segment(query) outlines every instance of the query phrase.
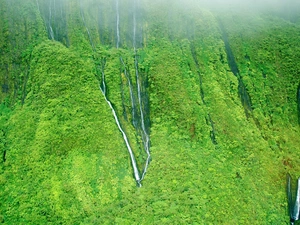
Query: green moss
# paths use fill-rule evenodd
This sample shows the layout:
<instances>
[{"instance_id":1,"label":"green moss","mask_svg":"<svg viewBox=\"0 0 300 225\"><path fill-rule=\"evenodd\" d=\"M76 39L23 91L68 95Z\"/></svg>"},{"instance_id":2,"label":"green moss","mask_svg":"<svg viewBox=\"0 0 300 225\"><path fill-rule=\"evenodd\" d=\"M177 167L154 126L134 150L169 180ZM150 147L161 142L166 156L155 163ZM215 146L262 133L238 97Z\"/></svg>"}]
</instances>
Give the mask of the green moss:
<instances>
[{"instance_id":1,"label":"green moss","mask_svg":"<svg viewBox=\"0 0 300 225\"><path fill-rule=\"evenodd\" d=\"M289 219L286 212L285 175L289 171L293 177L299 176L299 149L300 144L296 92L299 84L299 27L272 15L247 15L243 17L216 13L197 7L184 6L177 1L168 4L152 1L140 2L138 26L139 47L137 51L140 75L144 80L143 93L150 101L143 103L149 108L151 147L151 162L141 188L136 187L130 162L125 143L99 87L103 62L106 61L104 69L108 91L107 96L112 102L137 158L139 169L142 170L145 156L142 147L141 137L133 126L128 82L120 58L124 61L133 85L136 86L134 61L133 36L132 1L122 1L120 19L121 46L116 50L116 19L115 2L99 1L82 1L81 9L86 23L82 21L79 2L63 1L56 7L62 7L64 21L58 21L59 15L53 17L53 26L60 30L65 29L59 42L47 40L45 19L47 15L47 2L39 1L41 9L39 13L35 1L15 1L10 2L0 1L0 45L1 53L0 81L2 86L7 81L9 92L0 94L0 158L6 150L5 161L0 159L0 222L7 224L127 224L284 224ZM246 117L238 93L238 80L230 70L217 18L222 21L241 76L251 98L253 111ZM212 142L212 132L217 140ZM13 3L21 3L15 9Z\"/></svg>"}]
</instances>

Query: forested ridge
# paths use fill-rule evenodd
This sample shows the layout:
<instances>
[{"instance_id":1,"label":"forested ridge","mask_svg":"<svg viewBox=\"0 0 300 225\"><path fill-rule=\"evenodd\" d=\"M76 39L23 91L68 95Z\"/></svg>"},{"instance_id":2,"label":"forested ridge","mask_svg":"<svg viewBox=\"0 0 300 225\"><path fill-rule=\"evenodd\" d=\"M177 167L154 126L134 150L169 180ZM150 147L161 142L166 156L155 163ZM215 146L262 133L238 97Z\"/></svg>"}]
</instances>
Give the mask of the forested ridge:
<instances>
[{"instance_id":1,"label":"forested ridge","mask_svg":"<svg viewBox=\"0 0 300 225\"><path fill-rule=\"evenodd\" d=\"M272 8L257 10L228 8L221 10L195 0L183 1L131 0L0 0L0 223L7 224L278 224L289 224L286 193L286 174L290 173L294 179L300 175L300 129L300 31L299 2L282 9Z\"/></svg>"}]
</instances>

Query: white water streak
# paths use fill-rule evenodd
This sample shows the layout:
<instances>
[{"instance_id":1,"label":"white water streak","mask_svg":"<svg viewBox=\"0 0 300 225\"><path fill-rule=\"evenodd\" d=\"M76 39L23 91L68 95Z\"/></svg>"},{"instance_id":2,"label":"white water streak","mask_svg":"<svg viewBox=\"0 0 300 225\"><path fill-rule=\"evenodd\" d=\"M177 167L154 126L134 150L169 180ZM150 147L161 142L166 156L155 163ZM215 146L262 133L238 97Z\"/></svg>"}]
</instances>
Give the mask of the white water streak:
<instances>
[{"instance_id":1,"label":"white water streak","mask_svg":"<svg viewBox=\"0 0 300 225\"><path fill-rule=\"evenodd\" d=\"M104 70L102 67L102 85L103 89L102 90L100 87L101 91L106 98L106 91L105 76Z\"/></svg>"},{"instance_id":2,"label":"white water streak","mask_svg":"<svg viewBox=\"0 0 300 225\"><path fill-rule=\"evenodd\" d=\"M133 20L133 40L134 52L136 49L136 1L134 1L134 5Z\"/></svg>"},{"instance_id":3,"label":"white water streak","mask_svg":"<svg viewBox=\"0 0 300 225\"><path fill-rule=\"evenodd\" d=\"M133 25L133 42L135 58L135 63L134 61L135 68L136 80L138 95L138 99L140 111L141 123L142 133L142 137L144 145L144 149L147 155L147 157L146 161L142 175L141 180L143 180L147 170L150 160L151 157L149 148L150 144L150 138L146 130L145 123L144 115L142 98L141 96L140 77L139 79L138 64L137 54L136 45L136 7L137 3L136 0L134 2Z\"/></svg>"},{"instance_id":4,"label":"white water streak","mask_svg":"<svg viewBox=\"0 0 300 225\"><path fill-rule=\"evenodd\" d=\"M51 25L52 17L52 11L51 2L50 0L49 7L49 24L48 22L49 27L49 31L51 39L54 40L54 33Z\"/></svg>"},{"instance_id":5,"label":"white water streak","mask_svg":"<svg viewBox=\"0 0 300 225\"><path fill-rule=\"evenodd\" d=\"M36 0L37 7L40 14L41 14L38 0Z\"/></svg>"},{"instance_id":6,"label":"white water streak","mask_svg":"<svg viewBox=\"0 0 300 225\"><path fill-rule=\"evenodd\" d=\"M140 110L141 121L142 133L142 137L144 145L144 148L147 155L147 157L141 180L143 180L145 175L147 171L148 166L151 157L149 148L150 140L149 136L146 130L144 117L143 106L141 95L140 78L139 79L138 67L138 63L136 55L136 51L135 53L135 64L136 78L137 82L138 98Z\"/></svg>"},{"instance_id":7,"label":"white water streak","mask_svg":"<svg viewBox=\"0 0 300 225\"><path fill-rule=\"evenodd\" d=\"M120 59L120 60L124 67L124 72L126 77L128 81L128 83L130 94L131 102L132 112L132 116L134 127L138 126L137 125L136 121L135 120L136 117L135 112L135 108L133 91L133 87L129 77L128 73L126 69L126 66L121 56Z\"/></svg>"},{"instance_id":8,"label":"white water streak","mask_svg":"<svg viewBox=\"0 0 300 225\"><path fill-rule=\"evenodd\" d=\"M117 20L117 25L116 29L117 35L117 42L116 46L118 50L119 47L120 39L120 22L119 7L119 0L116 0L116 4Z\"/></svg>"},{"instance_id":9,"label":"white water streak","mask_svg":"<svg viewBox=\"0 0 300 225\"><path fill-rule=\"evenodd\" d=\"M102 89L100 84L99 87L99 88L111 110L116 123L119 130L122 134L124 140L130 156L131 162L133 169L135 179L138 185L141 187L141 183L140 182L141 180L138 169L134 154L131 147L127 137L126 134L122 128L115 110L106 95L105 72L104 74L104 66L103 64L102 71ZM84 16L82 11L82 7L80 7L80 10L83 22L86 29L94 52L95 52L95 48L93 43L91 37L89 30L85 22Z\"/></svg>"},{"instance_id":10,"label":"white water streak","mask_svg":"<svg viewBox=\"0 0 300 225\"><path fill-rule=\"evenodd\" d=\"M116 123L118 127L118 128L122 134L129 153L130 155L132 166L134 171L134 175L136 180L139 185L141 185L140 182L140 177L136 162L134 154L131 148L127 137L125 133L121 127L121 126L116 113L111 103L107 98L105 93L104 90L101 89L101 86L100 89L103 94L104 97L107 103L111 109L112 112ZM104 77L104 72L103 75Z\"/></svg>"},{"instance_id":11,"label":"white water streak","mask_svg":"<svg viewBox=\"0 0 300 225\"><path fill-rule=\"evenodd\" d=\"M80 12L82 19L83 22L87 32L90 43L92 47L93 51L95 51L95 47L93 42L91 36L90 32L85 21L84 15L83 13L82 6L80 3Z\"/></svg>"},{"instance_id":12,"label":"white water streak","mask_svg":"<svg viewBox=\"0 0 300 225\"><path fill-rule=\"evenodd\" d=\"M295 202L293 212L293 219L298 220L299 220L299 216L300 204L300 178L298 178L297 189Z\"/></svg>"}]
</instances>

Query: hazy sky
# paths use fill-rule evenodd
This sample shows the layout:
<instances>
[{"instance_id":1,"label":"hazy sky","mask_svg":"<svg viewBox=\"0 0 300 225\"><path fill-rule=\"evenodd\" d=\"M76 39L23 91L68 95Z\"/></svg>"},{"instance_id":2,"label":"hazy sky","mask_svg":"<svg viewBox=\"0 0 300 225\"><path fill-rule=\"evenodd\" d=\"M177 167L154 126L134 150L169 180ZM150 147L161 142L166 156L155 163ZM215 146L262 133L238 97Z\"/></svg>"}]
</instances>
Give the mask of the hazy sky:
<instances>
[{"instance_id":1,"label":"hazy sky","mask_svg":"<svg viewBox=\"0 0 300 225\"><path fill-rule=\"evenodd\" d=\"M230 8L235 7L233 8L248 9L246 8L252 9L263 10L267 9L276 10L285 10L286 8L293 7L291 8L298 7L299 10L300 2L300 0L199 0L202 4L214 8L222 9L223 8Z\"/></svg>"}]
</instances>

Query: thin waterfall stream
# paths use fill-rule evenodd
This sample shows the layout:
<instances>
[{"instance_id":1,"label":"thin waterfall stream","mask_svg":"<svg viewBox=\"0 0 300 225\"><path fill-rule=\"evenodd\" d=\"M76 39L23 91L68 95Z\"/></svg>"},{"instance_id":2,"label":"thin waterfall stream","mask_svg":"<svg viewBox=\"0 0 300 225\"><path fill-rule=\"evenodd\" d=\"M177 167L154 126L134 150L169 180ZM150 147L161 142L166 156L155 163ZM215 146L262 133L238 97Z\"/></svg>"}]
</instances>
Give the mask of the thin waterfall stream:
<instances>
[{"instance_id":1,"label":"thin waterfall stream","mask_svg":"<svg viewBox=\"0 0 300 225\"><path fill-rule=\"evenodd\" d=\"M120 22L119 7L119 0L116 0L116 4L117 20L117 25L116 29L117 35L117 42L116 46L118 50L119 47L120 39L120 25L119 27Z\"/></svg>"},{"instance_id":2,"label":"thin waterfall stream","mask_svg":"<svg viewBox=\"0 0 300 225\"><path fill-rule=\"evenodd\" d=\"M148 133L146 129L144 114L143 103L141 91L141 80L139 75L138 60L136 44L136 5L137 1L134 1L133 20L133 37L134 59L134 64L136 83L137 94L138 102L138 106L140 114L140 119L139 124L136 120L137 117L136 112L137 111L136 107L136 103L133 92L134 92L134 88L131 82L129 73L127 71L125 63L121 55L120 57L120 61L124 68L124 72L128 83L132 110L132 119L133 125L141 136L145 152L147 156L141 176L140 183L144 178L151 158L149 149L150 145L150 138ZM116 0L116 10L117 14L116 16L117 42L116 44L117 50L120 46L120 25L119 4L119 0ZM137 127L138 123L140 126L139 128Z\"/></svg>"},{"instance_id":3,"label":"thin waterfall stream","mask_svg":"<svg viewBox=\"0 0 300 225\"><path fill-rule=\"evenodd\" d=\"M141 182L141 180L136 162L135 157L130 145L127 137L124 131L121 126L118 118L116 112L111 103L108 99L106 95L106 89L105 78L105 74L103 70L102 71L102 85L99 86L100 89L104 97L112 112L116 123L118 127L118 128L122 134L124 140L129 153L132 165L134 172L134 176L138 186L141 186L140 180ZM104 68L104 66L101 67Z\"/></svg>"},{"instance_id":4,"label":"thin waterfall stream","mask_svg":"<svg viewBox=\"0 0 300 225\"><path fill-rule=\"evenodd\" d=\"M141 122L142 138L144 146L144 149L147 155L147 159L146 159L144 168L142 174L141 180L143 180L148 168L149 163L151 159L150 150L150 137L146 129L144 115L143 104L141 92L141 80L139 76L138 59L137 55L136 40L136 27L137 25L136 20L137 2L136 0L134 1L133 20L133 37L134 57L134 62L136 79L137 91L138 99L140 114Z\"/></svg>"},{"instance_id":5,"label":"thin waterfall stream","mask_svg":"<svg viewBox=\"0 0 300 225\"><path fill-rule=\"evenodd\" d=\"M65 4L66 4L64 0L51 0L47 1L35 0L38 12L42 19L46 30L47 31L48 39L58 41L65 45L65 46L69 47L70 43L69 42L68 33L67 20L65 11Z\"/></svg>"},{"instance_id":6,"label":"thin waterfall stream","mask_svg":"<svg viewBox=\"0 0 300 225\"><path fill-rule=\"evenodd\" d=\"M41 14L40 8L38 0L36 0L36 4L39 12L41 16Z\"/></svg>"},{"instance_id":7,"label":"thin waterfall stream","mask_svg":"<svg viewBox=\"0 0 300 225\"><path fill-rule=\"evenodd\" d=\"M87 32L90 43L92 47L93 51L95 51L95 47L93 42L91 36L90 32L86 24L82 8L82 5L80 5L80 12L82 19L83 22Z\"/></svg>"},{"instance_id":8,"label":"thin waterfall stream","mask_svg":"<svg viewBox=\"0 0 300 225\"><path fill-rule=\"evenodd\" d=\"M112 112L114 118L118 128L121 133L129 154L133 170L134 176L138 186L141 187L141 182L144 178L148 168L149 163L151 158L150 151L150 137L148 133L145 118L145 112L144 108L146 103L144 103L142 93L142 80L139 74L138 55L136 45L136 2L135 0L133 19L133 38L134 60L134 65L136 84L136 93L137 97L135 97L134 90L135 89L130 78L129 70L121 55L120 58L120 62L124 72L125 77L127 80L129 91L131 107L132 119L132 125L136 128L137 134L135 135L140 135L142 140L144 150L146 154L146 158L142 172L140 173L138 168L137 161L135 155L125 131L122 127L121 123L119 119L116 111L112 104L107 95L107 89L105 79L105 66L106 62L103 57L100 63L101 66L97 67L97 71L102 74L98 76L101 80L99 88ZM116 48L119 49L120 45L120 23L119 4L119 0L116 0L116 36ZM95 46L93 42L92 37L86 22L83 10L83 6L80 0L80 13L83 24L85 27L93 52L96 53ZM138 113L140 114L138 117Z\"/></svg>"},{"instance_id":9,"label":"thin waterfall stream","mask_svg":"<svg viewBox=\"0 0 300 225\"><path fill-rule=\"evenodd\" d=\"M49 29L49 33L51 40L54 40L54 34L51 23L52 19L52 11L51 2L53 1L50 1L49 6L49 19L48 23Z\"/></svg>"},{"instance_id":10,"label":"thin waterfall stream","mask_svg":"<svg viewBox=\"0 0 300 225\"><path fill-rule=\"evenodd\" d=\"M102 63L101 70L101 76L102 80L100 84L99 83L99 88L104 97L105 100L109 106L111 110L116 123L118 128L122 135L123 139L125 143L130 156L132 166L134 174L134 177L136 181L138 186L141 187L141 180L140 175L136 161L133 151L131 147L127 136L125 132L122 128L116 112L112 104L109 99L108 100L106 89L107 91L105 80L105 75L104 71L105 67L105 60L102 60L101 65ZM88 28L85 22L84 15L82 11L82 5L80 5L81 9L81 16L85 27L88 34L93 51L95 52L94 44L91 38L91 36ZM117 5L118 7L118 2ZM118 42L117 45L118 47Z\"/></svg>"},{"instance_id":11,"label":"thin waterfall stream","mask_svg":"<svg viewBox=\"0 0 300 225\"><path fill-rule=\"evenodd\" d=\"M126 65L123 60L121 56L120 59L122 66L123 64L124 70L124 74L128 82L129 89L130 95L131 104L132 110L132 122L134 127L136 128L137 126L137 118L136 113L135 100L133 90L133 86L131 81L130 76L126 68Z\"/></svg>"},{"instance_id":12,"label":"thin waterfall stream","mask_svg":"<svg viewBox=\"0 0 300 225\"><path fill-rule=\"evenodd\" d=\"M145 175L147 171L148 166L151 159L150 150L149 151L150 143L150 138L146 130L144 115L143 105L142 101L141 92L140 81L138 69L138 63L136 51L135 49L135 69L136 75L138 96L138 100L140 112L141 122L142 134L142 138L144 146L144 149L147 155L147 157L143 171L141 180L143 180Z\"/></svg>"}]
</instances>

